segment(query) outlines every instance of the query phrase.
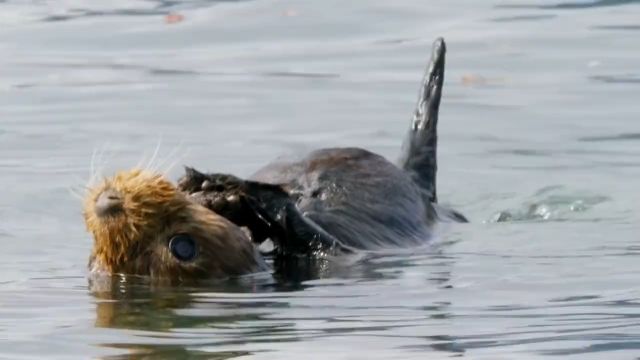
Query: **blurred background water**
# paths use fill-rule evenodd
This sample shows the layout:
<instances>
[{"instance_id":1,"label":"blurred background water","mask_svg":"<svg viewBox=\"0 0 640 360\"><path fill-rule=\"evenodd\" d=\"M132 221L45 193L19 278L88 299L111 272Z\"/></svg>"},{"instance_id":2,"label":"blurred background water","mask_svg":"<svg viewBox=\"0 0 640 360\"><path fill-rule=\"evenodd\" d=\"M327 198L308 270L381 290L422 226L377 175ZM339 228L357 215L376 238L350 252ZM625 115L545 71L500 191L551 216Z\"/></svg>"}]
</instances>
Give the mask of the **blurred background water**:
<instances>
[{"instance_id":1,"label":"blurred background water","mask_svg":"<svg viewBox=\"0 0 640 360\"><path fill-rule=\"evenodd\" d=\"M640 0L605 0L293 1L283 0L212 1L168 1L0 0L0 172L0 359L71 358L431 359L462 357L477 359L532 359L536 358L609 359L640 359L639 215L640 139ZM284 288L262 278L204 288L151 289L130 284L102 293L89 292L85 267L92 240L83 227L79 201L71 192L81 191L95 165L103 167L106 174L150 158L157 147L172 180L179 176L183 164L245 176L277 155L324 146L355 145L395 158L408 125L432 40L441 35L448 41L447 76L440 122L439 198L467 214L472 224L445 226L429 248L379 254L333 276Z\"/></svg>"}]
</instances>

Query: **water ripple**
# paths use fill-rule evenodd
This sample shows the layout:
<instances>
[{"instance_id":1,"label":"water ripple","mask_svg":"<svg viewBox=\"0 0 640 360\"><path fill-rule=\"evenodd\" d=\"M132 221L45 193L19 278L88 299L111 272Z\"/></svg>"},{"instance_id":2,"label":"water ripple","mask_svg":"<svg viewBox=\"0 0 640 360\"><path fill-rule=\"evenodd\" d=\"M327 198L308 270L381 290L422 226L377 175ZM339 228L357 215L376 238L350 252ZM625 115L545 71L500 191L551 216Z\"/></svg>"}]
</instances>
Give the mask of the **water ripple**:
<instances>
[{"instance_id":1,"label":"water ripple","mask_svg":"<svg viewBox=\"0 0 640 360\"><path fill-rule=\"evenodd\" d=\"M40 21L47 22L59 22L98 17L128 17L159 16L168 15L180 10L198 9L208 7L219 3L242 2L252 0L202 0L180 1L152 0L146 0L141 4L145 4L145 8L137 9L129 7L123 8L103 9L99 10L75 7L64 9L64 14L54 14L43 17ZM151 4L151 8L146 8L147 4Z\"/></svg>"},{"instance_id":2,"label":"water ripple","mask_svg":"<svg viewBox=\"0 0 640 360\"><path fill-rule=\"evenodd\" d=\"M627 74L623 75L595 75L589 76L589 79L593 81L605 83L620 84L640 84L640 75L632 74Z\"/></svg>"},{"instance_id":3,"label":"water ripple","mask_svg":"<svg viewBox=\"0 0 640 360\"><path fill-rule=\"evenodd\" d=\"M573 213L583 213L595 206L609 200L608 196L598 195L582 195L567 193L565 188L561 186L552 186L543 188L536 192L530 200L520 205L519 208L499 211L493 215L489 221L494 222L531 221L562 221L573 217Z\"/></svg>"},{"instance_id":4,"label":"water ripple","mask_svg":"<svg viewBox=\"0 0 640 360\"><path fill-rule=\"evenodd\" d=\"M548 9L562 10L569 9L586 9L604 7L621 6L623 5L636 4L640 3L640 0L598 0L594 1L570 2L564 2L546 5L542 5L510 4L502 4L495 7L501 8L525 8Z\"/></svg>"}]
</instances>

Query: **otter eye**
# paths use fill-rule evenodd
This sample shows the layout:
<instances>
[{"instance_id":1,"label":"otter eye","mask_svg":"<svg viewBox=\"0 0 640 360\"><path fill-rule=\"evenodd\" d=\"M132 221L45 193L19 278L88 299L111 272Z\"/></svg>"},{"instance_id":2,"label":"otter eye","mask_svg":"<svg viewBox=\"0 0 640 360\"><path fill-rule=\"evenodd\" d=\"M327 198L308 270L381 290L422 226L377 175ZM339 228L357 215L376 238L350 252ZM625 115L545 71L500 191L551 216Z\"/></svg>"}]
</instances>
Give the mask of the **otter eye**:
<instances>
[{"instance_id":1,"label":"otter eye","mask_svg":"<svg viewBox=\"0 0 640 360\"><path fill-rule=\"evenodd\" d=\"M196 246L195 242L192 237L187 234L179 234L172 237L169 242L169 248L171 252L174 257L181 261L189 261L194 259L196 255Z\"/></svg>"}]
</instances>

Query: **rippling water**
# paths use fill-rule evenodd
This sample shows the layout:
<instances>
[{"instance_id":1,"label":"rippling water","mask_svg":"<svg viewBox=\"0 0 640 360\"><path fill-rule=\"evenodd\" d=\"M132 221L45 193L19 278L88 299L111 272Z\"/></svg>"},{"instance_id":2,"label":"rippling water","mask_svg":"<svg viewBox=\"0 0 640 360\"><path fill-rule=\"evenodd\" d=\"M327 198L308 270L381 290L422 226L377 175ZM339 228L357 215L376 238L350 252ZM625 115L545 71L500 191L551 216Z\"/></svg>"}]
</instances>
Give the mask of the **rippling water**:
<instances>
[{"instance_id":1,"label":"rippling water","mask_svg":"<svg viewBox=\"0 0 640 360\"><path fill-rule=\"evenodd\" d=\"M0 358L103 358L410 359L465 357L476 359L524 359L548 357L584 359L633 359L640 355L639 219L640 135L640 0L592 0L308 1L264 0L242 1L22 1L0 0L0 208ZM153 288L125 282L103 292L89 291L85 266L92 241L84 229L76 196L91 174L91 163L108 173L149 159L156 148L174 180L183 164L245 176L276 155L322 146L356 144L395 158L406 130L432 40L443 35L449 43L446 88L441 110L439 197L467 215L473 223L443 227L437 240L427 248L379 254L362 260L328 278L286 285L259 276L203 288Z\"/></svg>"}]
</instances>

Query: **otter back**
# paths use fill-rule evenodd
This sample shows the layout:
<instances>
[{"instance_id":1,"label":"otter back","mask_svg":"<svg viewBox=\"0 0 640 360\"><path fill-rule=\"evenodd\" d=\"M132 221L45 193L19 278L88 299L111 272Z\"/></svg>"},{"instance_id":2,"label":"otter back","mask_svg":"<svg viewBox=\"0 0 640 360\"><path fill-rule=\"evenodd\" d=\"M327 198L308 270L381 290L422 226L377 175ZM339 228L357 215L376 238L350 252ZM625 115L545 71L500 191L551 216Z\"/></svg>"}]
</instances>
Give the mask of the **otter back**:
<instances>
[{"instance_id":1,"label":"otter back","mask_svg":"<svg viewBox=\"0 0 640 360\"><path fill-rule=\"evenodd\" d=\"M259 170L251 179L257 181L274 184L284 184L297 206L303 214L328 231L346 245L368 249L393 245L406 245L407 241L418 242L429 238L431 221L434 217L433 208L426 202L422 200L422 190L407 173L382 157L366 150L357 148L333 148L314 151L298 161L277 161Z\"/></svg>"}]
</instances>

